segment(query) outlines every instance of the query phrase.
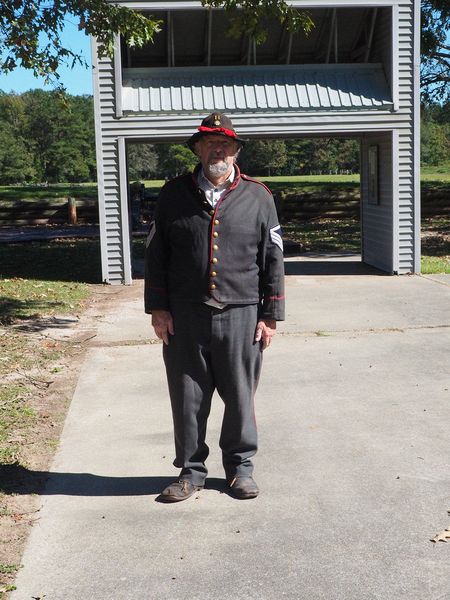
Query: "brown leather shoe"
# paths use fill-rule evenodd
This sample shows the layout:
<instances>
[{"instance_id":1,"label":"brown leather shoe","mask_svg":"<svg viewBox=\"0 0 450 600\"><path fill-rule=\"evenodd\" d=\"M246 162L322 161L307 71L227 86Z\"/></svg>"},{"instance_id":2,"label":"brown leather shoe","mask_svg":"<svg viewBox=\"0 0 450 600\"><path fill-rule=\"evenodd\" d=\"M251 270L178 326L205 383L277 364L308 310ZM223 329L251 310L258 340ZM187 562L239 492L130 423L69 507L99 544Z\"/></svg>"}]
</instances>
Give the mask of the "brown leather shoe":
<instances>
[{"instance_id":1,"label":"brown leather shoe","mask_svg":"<svg viewBox=\"0 0 450 600\"><path fill-rule=\"evenodd\" d=\"M181 479L171 484L162 491L159 497L160 500L164 502L177 502L185 500L192 496L196 492L202 489L204 486L197 486L193 484L188 480Z\"/></svg>"},{"instance_id":2,"label":"brown leather shoe","mask_svg":"<svg viewBox=\"0 0 450 600\"><path fill-rule=\"evenodd\" d=\"M246 477L238 476L228 481L229 491L235 498L240 499L248 499L257 497L259 493L259 489L256 483L252 477Z\"/></svg>"}]
</instances>

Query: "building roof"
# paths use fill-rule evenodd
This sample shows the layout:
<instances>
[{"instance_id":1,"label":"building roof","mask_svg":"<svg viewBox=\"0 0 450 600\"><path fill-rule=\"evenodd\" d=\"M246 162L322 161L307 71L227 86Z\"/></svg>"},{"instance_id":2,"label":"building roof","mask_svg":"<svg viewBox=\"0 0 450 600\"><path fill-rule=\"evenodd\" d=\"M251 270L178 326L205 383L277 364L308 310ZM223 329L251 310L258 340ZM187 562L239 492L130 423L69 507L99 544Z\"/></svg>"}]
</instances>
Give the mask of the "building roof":
<instances>
[{"instance_id":1,"label":"building roof","mask_svg":"<svg viewBox=\"0 0 450 600\"><path fill-rule=\"evenodd\" d=\"M209 67L137 69L123 69L122 100L124 113L146 113L157 114L183 111L194 112L206 112L214 110L247 112L254 111L292 110L301 111L341 110L345 111L368 110L389 110L393 106L391 93L381 64L318 64L312 65L291 65L232 67Z\"/></svg>"}]
</instances>

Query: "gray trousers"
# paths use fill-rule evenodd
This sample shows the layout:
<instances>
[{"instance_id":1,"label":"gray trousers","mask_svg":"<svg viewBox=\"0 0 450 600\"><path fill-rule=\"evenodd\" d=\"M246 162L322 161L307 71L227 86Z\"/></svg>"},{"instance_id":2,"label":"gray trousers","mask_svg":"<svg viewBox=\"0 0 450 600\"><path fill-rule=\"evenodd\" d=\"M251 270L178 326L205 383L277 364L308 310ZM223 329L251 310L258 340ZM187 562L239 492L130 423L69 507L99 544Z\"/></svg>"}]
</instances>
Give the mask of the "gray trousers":
<instances>
[{"instance_id":1,"label":"gray trousers","mask_svg":"<svg viewBox=\"0 0 450 600\"><path fill-rule=\"evenodd\" d=\"M176 303L171 308L174 325L174 334L163 349L173 416L176 454L174 465L181 468L180 478L189 480L196 485L203 485L207 474L205 462L210 450L205 442L207 421L210 411L212 394L216 389L224 402L224 414L220 438L220 445L226 477L251 476L253 469L251 458L257 451L257 433L254 409L254 398L262 363L260 344L253 341L257 322L257 305L230 305L221 310L201 303Z\"/></svg>"}]
</instances>

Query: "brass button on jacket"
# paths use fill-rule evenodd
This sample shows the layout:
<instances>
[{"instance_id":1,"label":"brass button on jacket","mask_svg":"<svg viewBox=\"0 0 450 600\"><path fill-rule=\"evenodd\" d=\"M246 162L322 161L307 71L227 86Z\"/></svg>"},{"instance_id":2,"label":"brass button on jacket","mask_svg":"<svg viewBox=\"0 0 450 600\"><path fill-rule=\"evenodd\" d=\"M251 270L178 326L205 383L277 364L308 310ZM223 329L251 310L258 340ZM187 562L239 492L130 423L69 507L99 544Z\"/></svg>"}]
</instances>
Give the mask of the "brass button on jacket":
<instances>
[{"instance_id":1,"label":"brass button on jacket","mask_svg":"<svg viewBox=\"0 0 450 600\"><path fill-rule=\"evenodd\" d=\"M215 219L214 222L215 225L219 225L220 221L217 219Z\"/></svg>"},{"instance_id":2,"label":"brass button on jacket","mask_svg":"<svg viewBox=\"0 0 450 600\"><path fill-rule=\"evenodd\" d=\"M213 283L210 287L211 290L215 290L217 286L214 284Z\"/></svg>"},{"instance_id":3,"label":"brass button on jacket","mask_svg":"<svg viewBox=\"0 0 450 600\"><path fill-rule=\"evenodd\" d=\"M212 277L216 277L217 276L217 272L216 271L212 271L211 274Z\"/></svg>"},{"instance_id":4,"label":"brass button on jacket","mask_svg":"<svg viewBox=\"0 0 450 600\"><path fill-rule=\"evenodd\" d=\"M213 250L217 251L219 248L217 244L214 244L213 246Z\"/></svg>"},{"instance_id":5,"label":"brass button on jacket","mask_svg":"<svg viewBox=\"0 0 450 600\"><path fill-rule=\"evenodd\" d=\"M216 257L213 257L211 262L214 264L217 264L218 260Z\"/></svg>"},{"instance_id":6,"label":"brass button on jacket","mask_svg":"<svg viewBox=\"0 0 450 600\"><path fill-rule=\"evenodd\" d=\"M219 236L219 235L217 231L216 230L213 234L213 237L216 238Z\"/></svg>"}]
</instances>

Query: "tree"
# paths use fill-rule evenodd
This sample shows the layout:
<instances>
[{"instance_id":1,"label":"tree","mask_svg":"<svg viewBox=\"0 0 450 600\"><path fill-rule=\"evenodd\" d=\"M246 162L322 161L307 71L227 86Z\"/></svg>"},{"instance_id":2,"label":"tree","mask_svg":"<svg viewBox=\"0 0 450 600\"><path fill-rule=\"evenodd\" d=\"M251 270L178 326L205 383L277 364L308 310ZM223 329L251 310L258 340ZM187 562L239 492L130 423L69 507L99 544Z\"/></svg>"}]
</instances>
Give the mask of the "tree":
<instances>
[{"instance_id":1,"label":"tree","mask_svg":"<svg viewBox=\"0 0 450 600\"><path fill-rule=\"evenodd\" d=\"M26 109L23 99L20 95L12 94L6 94L0 91L0 183L4 184L8 184L33 180L36 174L34 164L34 157L23 129Z\"/></svg>"},{"instance_id":2,"label":"tree","mask_svg":"<svg viewBox=\"0 0 450 600\"><path fill-rule=\"evenodd\" d=\"M27 182L33 179L35 175L33 164L33 157L28 151L22 138L16 135L13 128L6 122L0 121L0 184L6 185L21 182L19 183Z\"/></svg>"},{"instance_id":3,"label":"tree","mask_svg":"<svg viewBox=\"0 0 450 600\"><path fill-rule=\"evenodd\" d=\"M249 142L244 147L239 162L242 166L242 169L246 172L253 175L271 175L280 174L287 161L286 145L284 140L258 140Z\"/></svg>"},{"instance_id":4,"label":"tree","mask_svg":"<svg viewBox=\"0 0 450 600\"><path fill-rule=\"evenodd\" d=\"M177 144L160 144L157 148L159 159L158 171L160 176L166 178L170 178L190 171L195 167L198 162L198 159L187 146Z\"/></svg>"},{"instance_id":5,"label":"tree","mask_svg":"<svg viewBox=\"0 0 450 600\"><path fill-rule=\"evenodd\" d=\"M445 101L450 99L450 45L448 41L450 29L450 0L422 0L422 23L421 46L422 59L421 70L421 78L422 96L427 101L434 100Z\"/></svg>"},{"instance_id":6,"label":"tree","mask_svg":"<svg viewBox=\"0 0 450 600\"><path fill-rule=\"evenodd\" d=\"M0 71L11 72L17 65L32 70L36 76L41 75L49 82L56 82L59 78L58 70L62 63L77 64L85 64L84 59L78 54L63 46L61 40L61 33L66 17L75 18L79 23L79 29L85 33L97 37L100 45L99 50L101 55L112 55L115 35L120 33L130 47L139 46L152 41L154 35L159 29L159 22L151 19L136 11L112 3L106 0L24 0L0 0Z\"/></svg>"},{"instance_id":7,"label":"tree","mask_svg":"<svg viewBox=\"0 0 450 600\"><path fill-rule=\"evenodd\" d=\"M120 34L129 47L140 47L152 41L154 36L160 29L160 21L123 6L119 6L107 0L0 0L0 71L11 72L17 65L32 70L34 74L42 76L49 82L57 82L59 78L59 69L62 63L75 64L85 64L84 59L78 54L63 46L61 40L61 33L66 17L76 18L81 31L98 39L100 55L113 55L115 34ZM289 31L296 31L302 28L308 32L313 26L311 19L307 13L293 9L285 0L263 0L259 2L252 0L243 0L238 3L234 0L202 0L203 6L222 7L231 14L231 33L238 36L243 33L254 38L257 43L263 42L267 35L267 19L275 17L284 23Z\"/></svg>"},{"instance_id":8,"label":"tree","mask_svg":"<svg viewBox=\"0 0 450 600\"><path fill-rule=\"evenodd\" d=\"M152 144L144 143L136 143L128 145L128 160L129 176L131 181L136 180L144 180L149 179L156 174L158 163L158 155Z\"/></svg>"},{"instance_id":9,"label":"tree","mask_svg":"<svg viewBox=\"0 0 450 600\"><path fill-rule=\"evenodd\" d=\"M347 171L354 173L359 172L359 144L357 140L344 138L309 138L305 139L286 140L288 158L284 171L285 175L324 173Z\"/></svg>"},{"instance_id":10,"label":"tree","mask_svg":"<svg viewBox=\"0 0 450 600\"><path fill-rule=\"evenodd\" d=\"M92 181L95 177L95 153L93 103L91 97L74 96L67 96L63 102L57 92L46 92L42 90L33 90L22 95L24 106L24 112L22 128L23 136L27 141L30 151L33 155L36 174L38 180L55 182L62 181Z\"/></svg>"},{"instance_id":11,"label":"tree","mask_svg":"<svg viewBox=\"0 0 450 600\"><path fill-rule=\"evenodd\" d=\"M449 119L450 101L443 105L437 104L422 104L421 133L421 162L425 165L437 166L450 161L450 121Z\"/></svg>"},{"instance_id":12,"label":"tree","mask_svg":"<svg viewBox=\"0 0 450 600\"><path fill-rule=\"evenodd\" d=\"M315 25L307 11L299 11L284 0L212 0L202 0L203 5L209 7L224 8L230 15L230 34L234 37L239 38L244 35L253 38L257 44L263 43L267 38L270 20L276 19L285 25L287 31L294 33L302 29L305 33L309 33Z\"/></svg>"}]
</instances>

